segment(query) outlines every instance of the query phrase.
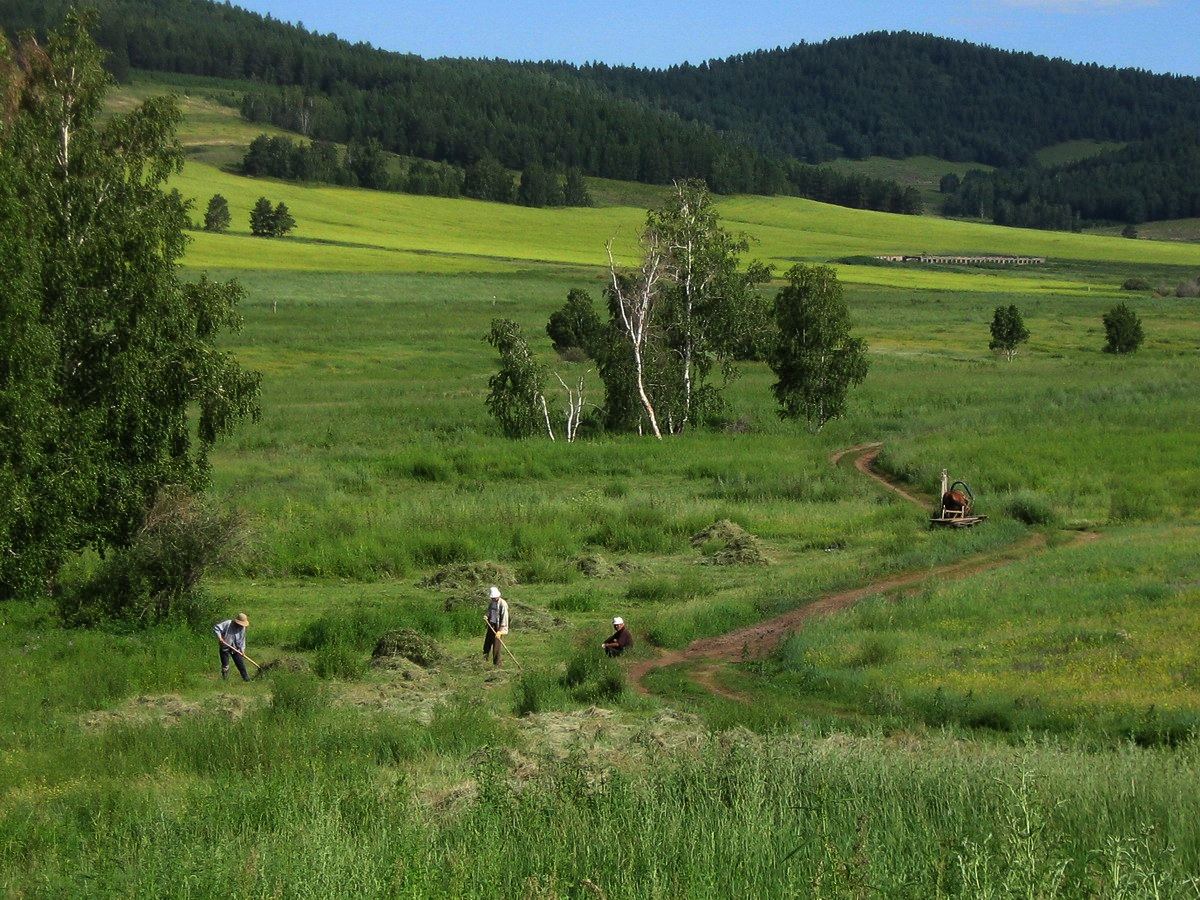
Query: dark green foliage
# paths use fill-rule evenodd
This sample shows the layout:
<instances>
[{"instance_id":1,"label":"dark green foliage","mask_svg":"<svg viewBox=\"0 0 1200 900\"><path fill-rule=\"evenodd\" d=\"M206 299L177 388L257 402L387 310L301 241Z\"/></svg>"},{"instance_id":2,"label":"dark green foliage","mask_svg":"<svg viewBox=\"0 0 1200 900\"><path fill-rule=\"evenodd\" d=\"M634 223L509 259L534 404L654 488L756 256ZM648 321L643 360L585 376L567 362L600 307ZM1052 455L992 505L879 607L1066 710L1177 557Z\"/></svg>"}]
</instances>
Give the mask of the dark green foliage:
<instances>
[{"instance_id":1,"label":"dark green foliage","mask_svg":"<svg viewBox=\"0 0 1200 900\"><path fill-rule=\"evenodd\" d=\"M517 202L523 205L535 207L556 206L563 206L563 197L562 188L557 179L540 164L535 162L525 167L521 174L517 192Z\"/></svg>"},{"instance_id":2,"label":"dark green foliage","mask_svg":"<svg viewBox=\"0 0 1200 900\"><path fill-rule=\"evenodd\" d=\"M560 63L542 64L545 71L607 86L614 94L650 102L685 118L748 137L760 149L815 162L842 157L929 155L950 160L1009 166L1029 163L1037 149L1083 137L1106 141L1139 140L1200 119L1200 94L1197 79L1078 64L922 34L881 32L747 53L697 66L685 63L662 70L592 64L578 67Z\"/></svg>"},{"instance_id":3,"label":"dark green foliage","mask_svg":"<svg viewBox=\"0 0 1200 900\"><path fill-rule=\"evenodd\" d=\"M562 307L551 314L546 329L556 351L562 354L575 347L594 359L598 354L604 326L595 310L592 296L585 290L571 289Z\"/></svg>"},{"instance_id":4,"label":"dark green foliage","mask_svg":"<svg viewBox=\"0 0 1200 900\"><path fill-rule=\"evenodd\" d=\"M141 529L127 547L109 553L81 583L64 586L59 598L60 615L70 625L92 625L107 621L121 621L147 626L178 618L199 625L210 612L210 605L199 584L207 571L232 560L241 546L241 523L234 514L211 506L201 497L177 490L166 490L151 509Z\"/></svg>"},{"instance_id":5,"label":"dark green foliage","mask_svg":"<svg viewBox=\"0 0 1200 900\"><path fill-rule=\"evenodd\" d=\"M971 171L955 194L946 200L945 213L951 215L989 218L997 224L1024 227L1078 230L1083 221L1128 223L1123 236L1136 239L1137 229L1133 226L1144 221L1200 216L1200 185L1194 175L1200 168L1200 132L1193 126L1174 130L1165 134L1075 162L1053 167L1035 165L993 172Z\"/></svg>"},{"instance_id":6,"label":"dark green foliage","mask_svg":"<svg viewBox=\"0 0 1200 900\"><path fill-rule=\"evenodd\" d=\"M99 549L127 546L141 530L148 507L164 485L204 486L208 477L208 453L215 440L256 409L259 376L241 370L230 354L215 348L220 336L239 327L240 286L200 280L184 283L177 272L190 222L186 203L165 185L182 165L183 154L174 136L180 113L173 99L160 97L101 123L99 118L108 81L97 49L87 34L88 18L74 15L41 46L26 42L18 51L24 67L19 114L4 124L0 152L0 234L19 236L17 247L0 246L6 286L0 321L8 333L0 349L0 404L8 403L22 431L0 430L0 481L13 489L17 507L1 515L0 596L34 592L53 576L68 553L90 546ZM18 384L25 398L16 404L6 398ZM70 134L70 154L61 153L63 133ZM4 195L21 197L18 205L6 203Z\"/></svg>"},{"instance_id":7,"label":"dark green foliage","mask_svg":"<svg viewBox=\"0 0 1200 900\"><path fill-rule=\"evenodd\" d=\"M274 237L275 219L275 208L266 197L260 197L250 212L250 227L252 235L259 237Z\"/></svg>"},{"instance_id":8,"label":"dark green foliage","mask_svg":"<svg viewBox=\"0 0 1200 900\"><path fill-rule=\"evenodd\" d=\"M1129 239L1136 239L1140 236L1138 230L1134 224L1128 224L1123 228L1121 233L1122 237Z\"/></svg>"},{"instance_id":9,"label":"dark green foliage","mask_svg":"<svg viewBox=\"0 0 1200 900\"><path fill-rule=\"evenodd\" d=\"M352 183L365 188L380 190L386 189L389 183L386 157L381 143L376 138L370 138L364 141L353 140L347 145L345 167L352 176Z\"/></svg>"},{"instance_id":10,"label":"dark green foliage","mask_svg":"<svg viewBox=\"0 0 1200 900\"><path fill-rule=\"evenodd\" d=\"M504 166L494 158L485 156L467 167L466 171L463 191L464 195L478 199L507 203L514 202L515 190L512 176Z\"/></svg>"},{"instance_id":11,"label":"dark green foliage","mask_svg":"<svg viewBox=\"0 0 1200 900\"><path fill-rule=\"evenodd\" d=\"M295 228L297 223L285 203L281 202L275 207L272 216L272 231L274 236L281 237L285 236L292 232Z\"/></svg>"},{"instance_id":12,"label":"dark green foliage","mask_svg":"<svg viewBox=\"0 0 1200 900\"><path fill-rule=\"evenodd\" d=\"M222 233L228 230L232 221L228 201L221 194L216 194L210 200L206 210L204 222L204 229L209 232Z\"/></svg>"},{"instance_id":13,"label":"dark green foliage","mask_svg":"<svg viewBox=\"0 0 1200 900\"><path fill-rule=\"evenodd\" d=\"M588 207L594 204L581 169L577 167L572 167L567 170L563 187L563 202L565 206L582 207Z\"/></svg>"},{"instance_id":14,"label":"dark green foliage","mask_svg":"<svg viewBox=\"0 0 1200 900\"><path fill-rule=\"evenodd\" d=\"M775 315L780 337L770 357L770 365L778 380L773 387L782 418L804 418L817 429L844 412L849 388L865 380L868 368L865 340L851 337L849 311L835 271L831 267L798 265L788 272L788 283L775 297Z\"/></svg>"},{"instance_id":15,"label":"dark green foliage","mask_svg":"<svg viewBox=\"0 0 1200 900\"><path fill-rule=\"evenodd\" d=\"M939 191L944 194L952 194L957 192L961 184L961 177L953 172L942 176L939 182Z\"/></svg>"},{"instance_id":16,"label":"dark green foliage","mask_svg":"<svg viewBox=\"0 0 1200 900\"><path fill-rule=\"evenodd\" d=\"M1141 345L1144 339L1143 327L1137 314L1125 304L1121 302L1102 317L1106 338L1104 352L1122 354L1135 352Z\"/></svg>"},{"instance_id":17,"label":"dark green foliage","mask_svg":"<svg viewBox=\"0 0 1200 900\"><path fill-rule=\"evenodd\" d=\"M506 436L516 438L533 436L545 431L545 369L533 358L519 325L507 319L495 319L485 340L500 353L500 370L489 379L489 395L485 403Z\"/></svg>"},{"instance_id":18,"label":"dark green foliage","mask_svg":"<svg viewBox=\"0 0 1200 900\"><path fill-rule=\"evenodd\" d=\"M1125 280L1122 285L1122 289L1128 291L1150 291L1152 288L1150 282L1143 278L1138 277L1134 277Z\"/></svg>"},{"instance_id":19,"label":"dark green foliage","mask_svg":"<svg viewBox=\"0 0 1200 900\"><path fill-rule=\"evenodd\" d=\"M340 184L358 184L357 176L352 168L340 160L336 146L323 142L306 143L281 136L260 135L252 141L242 163L243 174L253 177L270 177L303 182L320 182Z\"/></svg>"},{"instance_id":20,"label":"dark green foliage","mask_svg":"<svg viewBox=\"0 0 1200 900\"><path fill-rule=\"evenodd\" d=\"M285 203L281 202L274 207L266 197L260 197L250 212L250 226L252 235L259 237L281 237L285 236L295 229L297 223Z\"/></svg>"},{"instance_id":21,"label":"dark green foliage","mask_svg":"<svg viewBox=\"0 0 1200 900\"><path fill-rule=\"evenodd\" d=\"M995 352L1002 352L1010 363L1017 353L1020 345L1028 341L1031 335L1024 324L1022 315L1015 305L996 307L990 328L991 338L988 348Z\"/></svg>"},{"instance_id":22,"label":"dark green foliage","mask_svg":"<svg viewBox=\"0 0 1200 900\"><path fill-rule=\"evenodd\" d=\"M242 99L242 115L322 141L348 144L358 185L388 189L386 169L368 161L370 141L393 153L467 166L484 155L515 171L534 163L567 171L566 205L589 205L586 188L576 173L663 184L677 178L702 177L721 193L792 193L834 203L911 213L920 211L919 192L888 182L801 165L778 148L765 153L752 145L761 135L730 126L728 117L706 124L703 116L675 114L652 104L614 97L608 86L576 70L548 72L546 67L493 60L425 60L352 44L230 6L204 3L150 3L145 0L108 0L102 5L101 36L115 66L226 77L255 83ZM64 13L69 0L9 0L4 24L14 30L42 27ZM416 192L453 196L446 182ZM508 202L512 192L500 196L469 191L467 195ZM294 173L286 177L320 181L318 176Z\"/></svg>"}]
</instances>

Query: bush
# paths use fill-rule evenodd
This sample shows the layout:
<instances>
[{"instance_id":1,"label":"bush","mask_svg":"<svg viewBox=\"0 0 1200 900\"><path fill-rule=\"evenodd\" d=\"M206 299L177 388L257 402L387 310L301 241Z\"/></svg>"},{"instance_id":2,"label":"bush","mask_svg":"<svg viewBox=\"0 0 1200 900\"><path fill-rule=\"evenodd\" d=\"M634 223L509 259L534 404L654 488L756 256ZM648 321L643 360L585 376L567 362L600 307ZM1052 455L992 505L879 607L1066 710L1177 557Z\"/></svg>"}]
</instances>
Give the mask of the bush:
<instances>
[{"instance_id":1,"label":"bush","mask_svg":"<svg viewBox=\"0 0 1200 900\"><path fill-rule=\"evenodd\" d=\"M1200 280L1186 281L1179 284L1174 291L1177 298L1195 298L1200 297Z\"/></svg>"},{"instance_id":2,"label":"bush","mask_svg":"<svg viewBox=\"0 0 1200 900\"><path fill-rule=\"evenodd\" d=\"M125 621L145 626L179 618L194 625L203 624L212 611L211 603L200 587L203 577L211 567L231 562L241 550L243 530L239 516L211 505L203 497L180 488L168 488L160 494L129 546L104 557L91 573L75 584L65 585L59 600L59 613L69 625L93 625L103 621Z\"/></svg>"},{"instance_id":3,"label":"bush","mask_svg":"<svg viewBox=\"0 0 1200 900\"><path fill-rule=\"evenodd\" d=\"M1128 291L1150 291L1152 287L1150 283L1144 278L1133 277L1126 280L1122 285L1122 289Z\"/></svg>"},{"instance_id":4,"label":"bush","mask_svg":"<svg viewBox=\"0 0 1200 900\"><path fill-rule=\"evenodd\" d=\"M365 662L357 652L343 645L333 645L324 647L318 652L314 661L314 671L322 679L338 679L350 681L360 679L365 671Z\"/></svg>"},{"instance_id":5,"label":"bush","mask_svg":"<svg viewBox=\"0 0 1200 900\"><path fill-rule=\"evenodd\" d=\"M310 716L323 704L324 692L319 680L311 674L302 673L282 672L273 678L270 708L273 713L298 716Z\"/></svg>"},{"instance_id":6,"label":"bush","mask_svg":"<svg viewBox=\"0 0 1200 900\"><path fill-rule=\"evenodd\" d=\"M1032 492L1024 491L1016 494L1010 499L1006 508L1006 513L1011 517L1027 525L1052 525L1058 522L1059 517L1050 504L1041 496Z\"/></svg>"},{"instance_id":7,"label":"bush","mask_svg":"<svg viewBox=\"0 0 1200 900\"><path fill-rule=\"evenodd\" d=\"M1140 318L1125 304L1121 302L1102 317L1106 335L1105 352L1123 354L1134 352L1139 348L1145 338Z\"/></svg>"}]
</instances>

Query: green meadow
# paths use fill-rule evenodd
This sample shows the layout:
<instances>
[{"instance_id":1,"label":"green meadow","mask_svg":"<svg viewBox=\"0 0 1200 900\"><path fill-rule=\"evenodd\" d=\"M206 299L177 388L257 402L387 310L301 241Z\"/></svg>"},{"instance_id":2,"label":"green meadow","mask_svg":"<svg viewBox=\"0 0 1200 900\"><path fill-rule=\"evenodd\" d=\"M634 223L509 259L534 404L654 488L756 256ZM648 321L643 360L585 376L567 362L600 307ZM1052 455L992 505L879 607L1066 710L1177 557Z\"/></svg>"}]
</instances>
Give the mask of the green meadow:
<instances>
[{"instance_id":1,"label":"green meadow","mask_svg":"<svg viewBox=\"0 0 1200 900\"><path fill-rule=\"evenodd\" d=\"M218 190L230 200L236 225L230 235L193 234L187 273L242 281L246 327L227 342L242 362L263 372L262 417L220 444L213 458L214 497L247 516L250 547L210 582L214 622L244 608L251 617L248 650L259 663L285 662L249 684L220 681L212 635L181 625L141 631L60 628L52 602L0 605L12 646L0 663L0 894L7 896L717 897L721 896L1194 897L1200 887L1196 725L1200 702L1198 502L1200 301L1120 292L1126 277L1177 281L1200 274L1200 246L1043 232L845 210L792 198L726 197L720 213L777 267L902 250L1046 255L1041 271L840 264L856 327L870 346L871 371L844 416L817 434L777 418L765 364L743 364L722 423L661 442L612 434L567 442L504 440L482 404L496 362L482 338L494 316L520 321L544 361L601 400L597 375L552 353L544 325L572 288L601 292L605 240L628 262L643 207L548 210L244 179L228 169L246 129L218 99L197 94L187 104L189 161L176 186L201 204ZM797 629L767 656L722 662L704 683L695 660L653 671L638 692L628 666L887 577L930 574ZM829 455L864 442L882 442L881 472L928 498L943 468L970 483L989 521L971 531L929 530L926 514ZM487 584L495 577L512 603L511 658L496 672L479 655ZM766 564L718 566L692 536L726 518L758 539ZM1101 317L1120 297L1142 316L1147 342L1129 358L1103 354ZM1011 364L987 351L989 319L998 304L1018 304L1033 338ZM259 195L286 201L299 223L296 238L266 241L246 234L247 210ZM443 652L433 665L370 657L380 635L402 627L422 633ZM621 614L636 635L632 659L598 659L611 616ZM941 578L941 566L998 559L987 571ZM485 567L481 581L436 586L465 567ZM609 200L645 196L610 183Z\"/></svg>"}]
</instances>

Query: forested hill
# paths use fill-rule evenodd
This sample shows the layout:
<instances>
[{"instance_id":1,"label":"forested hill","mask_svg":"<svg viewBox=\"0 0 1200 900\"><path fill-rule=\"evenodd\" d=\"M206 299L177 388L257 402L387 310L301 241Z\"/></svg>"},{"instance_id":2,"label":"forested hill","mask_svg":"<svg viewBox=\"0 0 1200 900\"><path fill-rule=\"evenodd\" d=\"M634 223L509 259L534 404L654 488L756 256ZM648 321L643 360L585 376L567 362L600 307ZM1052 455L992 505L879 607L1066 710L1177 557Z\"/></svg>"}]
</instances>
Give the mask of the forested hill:
<instances>
[{"instance_id":1,"label":"forested hill","mask_svg":"<svg viewBox=\"0 0 1200 900\"><path fill-rule=\"evenodd\" d=\"M243 105L244 115L329 142L375 141L395 153L461 165L491 158L514 170L536 165L558 170L576 168L595 176L654 183L689 177L704 178L717 193L793 193L843 205L912 213L921 212L920 194L890 182L811 169L790 158L769 156L745 141L638 101L617 98L600 85L502 61L430 59L388 52L322 35L229 5L197 0L92 0L100 15L96 38L111 55L110 66L118 78L133 68L246 80L256 84ZM28 28L41 32L59 22L74 0L0 0L0 25L11 34Z\"/></svg>"},{"instance_id":2,"label":"forested hill","mask_svg":"<svg viewBox=\"0 0 1200 900\"><path fill-rule=\"evenodd\" d=\"M841 157L930 155L946 159L1009 166L1027 163L1037 149L1068 140L1130 141L1148 139L1173 128L1200 122L1200 79L1079 64L914 33L870 33L861 36L749 53L698 65L679 65L663 70L591 65L576 67L552 62L538 65L542 70L605 85L614 95L641 100L722 131L741 134L762 149L816 162Z\"/></svg>"}]
</instances>

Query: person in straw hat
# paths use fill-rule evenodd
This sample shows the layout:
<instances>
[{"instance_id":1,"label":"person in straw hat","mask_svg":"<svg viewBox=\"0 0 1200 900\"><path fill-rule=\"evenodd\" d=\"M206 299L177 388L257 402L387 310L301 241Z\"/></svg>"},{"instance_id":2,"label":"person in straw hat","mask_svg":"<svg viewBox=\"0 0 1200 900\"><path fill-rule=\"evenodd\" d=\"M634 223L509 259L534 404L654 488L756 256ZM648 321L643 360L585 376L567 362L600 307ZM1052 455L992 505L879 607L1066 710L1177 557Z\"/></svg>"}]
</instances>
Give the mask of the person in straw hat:
<instances>
[{"instance_id":1,"label":"person in straw hat","mask_svg":"<svg viewBox=\"0 0 1200 900\"><path fill-rule=\"evenodd\" d=\"M213 629L220 646L221 676L223 680L227 679L231 656L244 682L250 680L244 660L247 627L251 624L245 612L237 614L234 618L216 624Z\"/></svg>"},{"instance_id":2,"label":"person in straw hat","mask_svg":"<svg viewBox=\"0 0 1200 900\"><path fill-rule=\"evenodd\" d=\"M483 648L483 654L485 658L491 653L493 666L500 667L502 659L502 637L508 633L509 627L509 610L500 590L497 586L491 586L490 591L490 600L486 616L487 624Z\"/></svg>"}]
</instances>

